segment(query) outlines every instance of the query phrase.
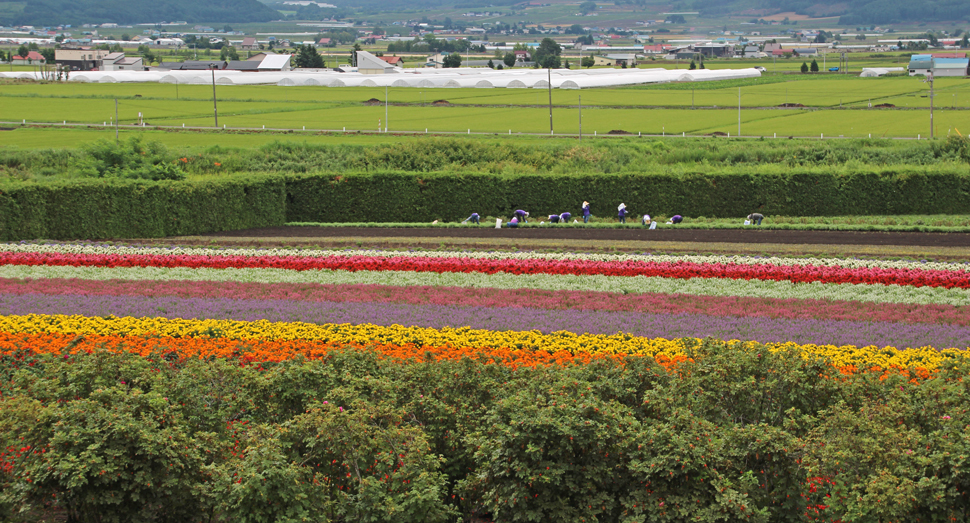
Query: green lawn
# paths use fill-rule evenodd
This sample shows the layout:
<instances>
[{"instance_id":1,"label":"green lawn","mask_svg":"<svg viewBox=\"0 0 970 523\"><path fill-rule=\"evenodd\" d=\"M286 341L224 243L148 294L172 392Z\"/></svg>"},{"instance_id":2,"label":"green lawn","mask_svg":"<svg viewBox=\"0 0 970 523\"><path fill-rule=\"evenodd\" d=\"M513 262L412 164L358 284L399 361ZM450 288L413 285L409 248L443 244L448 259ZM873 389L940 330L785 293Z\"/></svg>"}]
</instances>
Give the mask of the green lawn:
<instances>
[{"instance_id":1,"label":"green lawn","mask_svg":"<svg viewBox=\"0 0 970 523\"><path fill-rule=\"evenodd\" d=\"M647 134L701 135L716 132L738 134L738 89L741 93L741 134L746 136L913 137L929 135L929 86L919 78L863 78L839 76L782 75L741 81L658 85L608 89L553 90L553 123L557 133L576 134L579 130L579 100L581 95L583 135L603 134L613 130ZM387 122L384 105L362 105L368 99L384 100L384 88L345 88L250 86L218 86L219 127L258 129L331 130L377 130L379 122L393 131L468 133L549 133L548 92L540 89L433 89L397 88L388 90ZM179 127L212 127L214 123L210 86L161 84L33 84L7 83L0 90L0 122L87 124L104 129L114 120L116 96L120 123L131 126L141 112L148 125ZM935 82L935 125L938 136L970 127L970 80L946 77ZM26 131L0 133L0 144L32 146ZM890 103L901 109L867 109L868 104ZM786 109L776 108L785 102L803 104L805 108ZM431 106L435 100L447 100L451 105Z\"/></svg>"}]
</instances>

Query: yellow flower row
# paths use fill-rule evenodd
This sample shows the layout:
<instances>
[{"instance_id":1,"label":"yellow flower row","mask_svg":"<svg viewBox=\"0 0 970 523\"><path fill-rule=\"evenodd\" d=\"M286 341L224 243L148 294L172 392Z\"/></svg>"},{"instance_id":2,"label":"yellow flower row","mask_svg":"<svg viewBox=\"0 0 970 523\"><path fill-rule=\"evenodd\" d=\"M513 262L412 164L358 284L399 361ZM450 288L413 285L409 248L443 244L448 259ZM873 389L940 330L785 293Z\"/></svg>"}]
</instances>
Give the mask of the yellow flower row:
<instances>
[{"instance_id":1,"label":"yellow flower row","mask_svg":"<svg viewBox=\"0 0 970 523\"><path fill-rule=\"evenodd\" d=\"M544 334L537 331L495 331L467 328L426 328L395 325L386 327L369 324L317 324L297 322L168 319L164 318L100 317L31 314L20 316L0 316L0 332L36 334L47 333L116 336L220 337L236 339L273 340L305 340L331 343L408 345L436 347L502 348L516 350L543 350L551 353L565 351L571 354L665 356L671 357L684 355L684 341L641 337L621 334L609 335L576 334L567 332ZM824 357L837 367L855 366L861 369L877 366L887 368L894 366L933 369L950 360L967 358L967 352L954 349L938 350L931 347L901 350L891 348L821 345L799 345L793 342L764 344L769 351L798 350L805 354ZM750 348L759 344L745 341L744 346Z\"/></svg>"}]
</instances>

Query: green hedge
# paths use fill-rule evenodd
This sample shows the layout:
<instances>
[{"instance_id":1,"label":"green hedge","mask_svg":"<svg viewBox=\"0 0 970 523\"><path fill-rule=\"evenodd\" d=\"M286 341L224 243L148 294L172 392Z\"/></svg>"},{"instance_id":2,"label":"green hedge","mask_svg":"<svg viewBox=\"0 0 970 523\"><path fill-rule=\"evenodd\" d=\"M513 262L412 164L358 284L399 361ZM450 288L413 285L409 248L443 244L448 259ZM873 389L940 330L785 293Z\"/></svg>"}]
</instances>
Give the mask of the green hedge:
<instances>
[{"instance_id":1,"label":"green hedge","mask_svg":"<svg viewBox=\"0 0 970 523\"><path fill-rule=\"evenodd\" d=\"M578 215L582 200L591 201L594 215L611 216L622 201L635 213L716 217L741 217L755 211L771 215L800 216L875 215L970 213L970 176L964 174L921 173L910 168L897 170L888 169L842 174L791 172L783 174L658 174L638 173L565 175L555 174L533 174L511 175L479 173L458 174L371 173L334 175L297 175L287 178L287 222L415 222L464 219L472 212L495 216L508 216L515 209L525 209L537 216L568 211Z\"/></svg>"},{"instance_id":2,"label":"green hedge","mask_svg":"<svg viewBox=\"0 0 970 523\"><path fill-rule=\"evenodd\" d=\"M285 210L285 185L281 177L265 176L257 178L240 178L223 181L185 182L163 182L116 180L91 180L24 185L0 188L0 240L16 240L36 238L57 239L90 239L160 237L284 224Z\"/></svg>"},{"instance_id":3,"label":"green hedge","mask_svg":"<svg viewBox=\"0 0 970 523\"><path fill-rule=\"evenodd\" d=\"M637 214L719 217L742 217L754 211L777 216L806 216L970 214L970 173L922 172L909 167L842 173L805 172L734 174L633 173L564 175L560 174L420 173L393 172L375 173L270 175L188 182L159 182L124 180L78 181L16 185L0 189L0 240L35 239L94 239L173 236L276 225L288 222L429 222L433 220L459 221L475 211L483 216L508 216L516 209L525 209L537 216L568 211L578 216L582 200L591 201L594 215L613 216L620 201Z\"/></svg>"}]
</instances>

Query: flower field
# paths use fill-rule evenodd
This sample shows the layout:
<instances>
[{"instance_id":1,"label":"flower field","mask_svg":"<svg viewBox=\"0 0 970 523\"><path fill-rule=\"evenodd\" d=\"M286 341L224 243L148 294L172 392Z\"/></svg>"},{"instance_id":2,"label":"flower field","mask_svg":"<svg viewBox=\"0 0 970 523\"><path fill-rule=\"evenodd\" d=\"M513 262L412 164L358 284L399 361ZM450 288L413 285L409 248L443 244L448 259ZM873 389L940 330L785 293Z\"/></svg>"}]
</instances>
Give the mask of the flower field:
<instances>
[{"instance_id":1,"label":"flower field","mask_svg":"<svg viewBox=\"0 0 970 523\"><path fill-rule=\"evenodd\" d=\"M860 259L691 255L249 249L22 243L0 245L0 389L0 510L102 513L104 492L123 500L109 506L153 520L169 495L230 517L260 513L253 521L304 520L326 505L325 521L366 520L440 521L479 513L498 521L902 521L928 510L941 521L970 508L969 478L956 462L970 453L963 427L970 427L965 376L970 363L970 264ZM111 452L77 460L74 443L108 437ZM158 504L147 506L131 482L166 484ZM107 454L146 464L141 473L111 467ZM141 439L134 442L113 431L121 411ZM63 435L55 417L81 427ZM157 469L159 459L190 474ZM74 499L67 510L49 492ZM877 458L865 453L875 444L886 451ZM380 460L400 454L385 468Z\"/></svg>"}]
</instances>

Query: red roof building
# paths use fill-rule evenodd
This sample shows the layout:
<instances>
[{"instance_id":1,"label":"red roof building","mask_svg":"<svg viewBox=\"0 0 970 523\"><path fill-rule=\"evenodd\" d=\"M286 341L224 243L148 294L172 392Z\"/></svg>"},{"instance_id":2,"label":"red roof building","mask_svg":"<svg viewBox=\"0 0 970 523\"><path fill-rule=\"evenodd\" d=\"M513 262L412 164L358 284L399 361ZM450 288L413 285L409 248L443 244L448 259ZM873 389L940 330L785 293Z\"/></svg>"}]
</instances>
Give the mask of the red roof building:
<instances>
[{"instance_id":1,"label":"red roof building","mask_svg":"<svg viewBox=\"0 0 970 523\"><path fill-rule=\"evenodd\" d=\"M399 66L403 66L403 58L396 56L381 56L380 59L386 62L391 65Z\"/></svg>"}]
</instances>

